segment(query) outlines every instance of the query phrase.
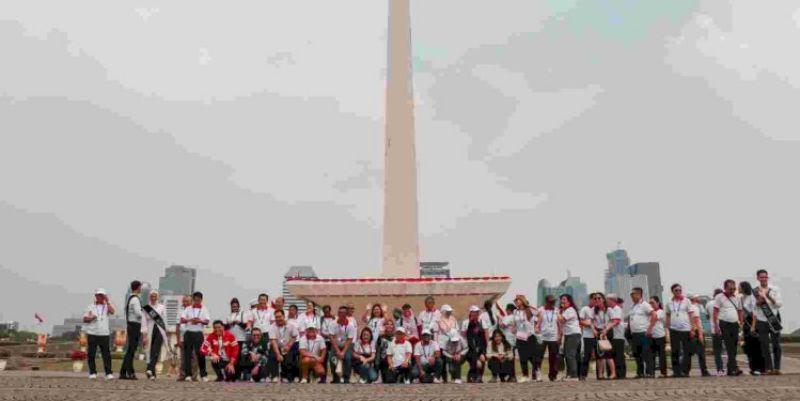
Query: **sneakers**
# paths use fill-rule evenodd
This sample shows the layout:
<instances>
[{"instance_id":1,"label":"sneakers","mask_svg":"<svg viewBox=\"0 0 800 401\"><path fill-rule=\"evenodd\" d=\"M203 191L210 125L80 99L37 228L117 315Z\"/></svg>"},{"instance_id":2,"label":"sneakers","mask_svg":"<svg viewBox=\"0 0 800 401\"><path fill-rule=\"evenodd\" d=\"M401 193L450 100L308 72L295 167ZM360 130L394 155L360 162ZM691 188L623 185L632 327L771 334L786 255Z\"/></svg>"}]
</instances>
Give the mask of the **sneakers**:
<instances>
[{"instance_id":1,"label":"sneakers","mask_svg":"<svg viewBox=\"0 0 800 401\"><path fill-rule=\"evenodd\" d=\"M300 384L308 384L308 380L306 379L302 379L300 382Z\"/></svg>"},{"instance_id":2,"label":"sneakers","mask_svg":"<svg viewBox=\"0 0 800 401\"><path fill-rule=\"evenodd\" d=\"M201 380L201 382L206 383L208 383L210 381L208 377L202 377Z\"/></svg>"},{"instance_id":3,"label":"sneakers","mask_svg":"<svg viewBox=\"0 0 800 401\"><path fill-rule=\"evenodd\" d=\"M530 379L527 378L529 377L523 376L516 382L521 383L525 383L529 382Z\"/></svg>"},{"instance_id":4,"label":"sneakers","mask_svg":"<svg viewBox=\"0 0 800 401\"><path fill-rule=\"evenodd\" d=\"M93 380L97 378L97 375L95 374L90 374L89 377L90 380Z\"/></svg>"},{"instance_id":5,"label":"sneakers","mask_svg":"<svg viewBox=\"0 0 800 401\"><path fill-rule=\"evenodd\" d=\"M726 374L724 370L718 370L716 374L717 377L724 377Z\"/></svg>"},{"instance_id":6,"label":"sneakers","mask_svg":"<svg viewBox=\"0 0 800 401\"><path fill-rule=\"evenodd\" d=\"M538 382L542 382L542 377L540 372L538 370L535 374L535 381Z\"/></svg>"},{"instance_id":7,"label":"sneakers","mask_svg":"<svg viewBox=\"0 0 800 401\"><path fill-rule=\"evenodd\" d=\"M107 374L105 377L106 380L113 380L116 378L112 375L114 374Z\"/></svg>"},{"instance_id":8,"label":"sneakers","mask_svg":"<svg viewBox=\"0 0 800 401\"><path fill-rule=\"evenodd\" d=\"M437 377L438 378L434 378L433 383L436 384L440 384L442 383L442 379Z\"/></svg>"},{"instance_id":9,"label":"sneakers","mask_svg":"<svg viewBox=\"0 0 800 401\"><path fill-rule=\"evenodd\" d=\"M154 377L153 372L149 370L148 369L145 373L146 377L149 379L153 379Z\"/></svg>"},{"instance_id":10,"label":"sneakers","mask_svg":"<svg viewBox=\"0 0 800 401\"><path fill-rule=\"evenodd\" d=\"M366 380L362 378L363 379L359 379L358 383L361 384L366 384L367 382Z\"/></svg>"},{"instance_id":11,"label":"sneakers","mask_svg":"<svg viewBox=\"0 0 800 401\"><path fill-rule=\"evenodd\" d=\"M412 384L410 383L412 382L408 379L405 379L405 381L404 381L406 385Z\"/></svg>"},{"instance_id":12,"label":"sneakers","mask_svg":"<svg viewBox=\"0 0 800 401\"><path fill-rule=\"evenodd\" d=\"M459 384L463 384L463 381L460 379L456 379L455 381L454 379L454 384L461 385Z\"/></svg>"},{"instance_id":13,"label":"sneakers","mask_svg":"<svg viewBox=\"0 0 800 401\"><path fill-rule=\"evenodd\" d=\"M187 382L192 382L193 380L193 378L191 377L185 377L183 380Z\"/></svg>"}]
</instances>

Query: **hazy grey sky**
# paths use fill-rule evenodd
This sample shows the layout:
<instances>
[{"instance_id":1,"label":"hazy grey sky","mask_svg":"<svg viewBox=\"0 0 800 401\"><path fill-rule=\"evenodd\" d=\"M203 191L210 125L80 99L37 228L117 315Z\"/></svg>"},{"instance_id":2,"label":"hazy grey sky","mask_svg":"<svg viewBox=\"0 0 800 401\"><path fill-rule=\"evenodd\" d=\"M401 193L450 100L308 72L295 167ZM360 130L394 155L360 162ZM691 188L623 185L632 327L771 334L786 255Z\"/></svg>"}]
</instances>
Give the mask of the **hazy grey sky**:
<instances>
[{"instance_id":1,"label":"hazy grey sky","mask_svg":"<svg viewBox=\"0 0 800 401\"><path fill-rule=\"evenodd\" d=\"M215 296L211 305L221 310L232 292L247 300L259 290L278 291L280 275L292 264L311 264L324 276L373 275L379 273L387 1L347 1L246 2L223 6L216 2L136 2L135 6L109 2L1 2L0 12L0 273L17 284L3 298L31 292L85 295L99 285L120 294L126 281L135 276L152 280L171 261L202 267L201 286ZM515 278L511 291L533 294L538 279L561 280L567 268L600 289L606 254L621 240L635 261L661 261L665 284L681 280L690 291L710 292L724 277L752 278L757 267L768 267L790 300L800 301L797 267L800 238L800 112L800 5L795 1L752 2L675 0L666 2L548 0L499 2L439 0L413 3L421 246L423 260L449 260L456 274L508 273ZM6 318L30 320L28 310L3 311ZM790 327L800 326L799 309L789 304ZM69 311L45 304L58 318Z\"/></svg>"}]
</instances>

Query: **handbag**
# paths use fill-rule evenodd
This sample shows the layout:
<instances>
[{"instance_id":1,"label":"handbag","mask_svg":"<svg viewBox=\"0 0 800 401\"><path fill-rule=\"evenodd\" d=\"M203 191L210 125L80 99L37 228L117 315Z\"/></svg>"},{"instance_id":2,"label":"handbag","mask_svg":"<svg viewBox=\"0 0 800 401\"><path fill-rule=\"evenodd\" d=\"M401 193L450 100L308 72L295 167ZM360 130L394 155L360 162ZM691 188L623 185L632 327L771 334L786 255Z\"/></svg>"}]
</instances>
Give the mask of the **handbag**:
<instances>
[{"instance_id":1,"label":"handbag","mask_svg":"<svg viewBox=\"0 0 800 401\"><path fill-rule=\"evenodd\" d=\"M613 349L611 342L607 339L602 339L598 341L598 348L601 353L609 352Z\"/></svg>"}]
</instances>

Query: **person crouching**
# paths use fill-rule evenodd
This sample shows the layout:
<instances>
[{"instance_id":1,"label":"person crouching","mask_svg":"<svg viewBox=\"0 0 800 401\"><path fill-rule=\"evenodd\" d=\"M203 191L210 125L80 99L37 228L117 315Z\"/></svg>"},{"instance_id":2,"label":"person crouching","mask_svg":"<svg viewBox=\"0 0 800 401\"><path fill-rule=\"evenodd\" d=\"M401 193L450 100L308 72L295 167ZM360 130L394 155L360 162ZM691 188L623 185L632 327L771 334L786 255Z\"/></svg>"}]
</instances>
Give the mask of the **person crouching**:
<instances>
[{"instance_id":1,"label":"person crouching","mask_svg":"<svg viewBox=\"0 0 800 401\"><path fill-rule=\"evenodd\" d=\"M206 340L207 344L207 354L211 359L212 365L217 377L216 381L219 382L225 381L232 382L236 380L236 363L239 351L239 346L235 336L229 331L224 329L223 321L218 320L213 322L213 332L207 336Z\"/></svg>"}]
</instances>

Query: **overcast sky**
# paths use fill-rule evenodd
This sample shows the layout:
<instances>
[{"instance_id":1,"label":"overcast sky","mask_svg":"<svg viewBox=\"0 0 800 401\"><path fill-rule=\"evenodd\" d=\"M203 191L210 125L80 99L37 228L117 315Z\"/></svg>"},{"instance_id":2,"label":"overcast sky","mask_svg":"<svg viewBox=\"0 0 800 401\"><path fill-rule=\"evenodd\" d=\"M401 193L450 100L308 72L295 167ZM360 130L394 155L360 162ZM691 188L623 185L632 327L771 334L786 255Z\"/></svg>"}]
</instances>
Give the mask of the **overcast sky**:
<instances>
[{"instance_id":1,"label":"overcast sky","mask_svg":"<svg viewBox=\"0 0 800 401\"><path fill-rule=\"evenodd\" d=\"M6 296L38 291L87 296L99 285L119 293L131 277L153 280L168 263L188 264L208 271L203 284L221 310L230 290L278 292L281 275L293 264L311 264L320 275L334 277L378 275L381 258L383 115L388 1L346 1L260 1L225 4L197 1L121 3L117 2L0 2L0 241L1 272L20 281ZM800 4L792 0L775 0L767 7L756 2L674 0L667 2L618 0L478 1L412 1L422 259L450 261L455 275L508 274L515 279L510 293L524 292L533 297L538 279L563 280L567 269L600 290L606 254L621 240L634 261L660 261L665 286L679 280L690 291L708 293L726 277L752 279L757 268L767 267L788 298L800 302L800 187L797 183L800 162ZM791 328L800 326L799 307L787 307ZM28 312L3 310L4 317L29 320ZM60 319L65 310L51 310Z\"/></svg>"}]
</instances>

